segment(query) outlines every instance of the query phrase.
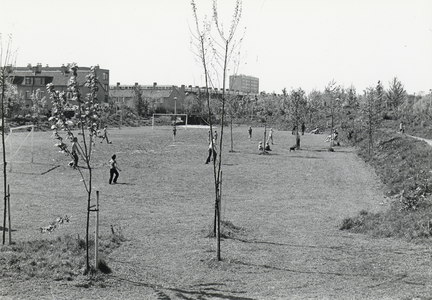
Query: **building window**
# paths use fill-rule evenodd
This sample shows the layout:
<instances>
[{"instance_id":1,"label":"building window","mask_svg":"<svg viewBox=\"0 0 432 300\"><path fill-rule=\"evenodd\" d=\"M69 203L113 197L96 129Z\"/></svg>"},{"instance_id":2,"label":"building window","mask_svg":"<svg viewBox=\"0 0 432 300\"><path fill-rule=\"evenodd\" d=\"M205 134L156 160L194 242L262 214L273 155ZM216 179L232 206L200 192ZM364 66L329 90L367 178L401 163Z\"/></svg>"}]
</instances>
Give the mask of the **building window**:
<instances>
[{"instance_id":1,"label":"building window","mask_svg":"<svg viewBox=\"0 0 432 300\"><path fill-rule=\"evenodd\" d=\"M33 78L31 77L25 77L25 85L31 85L33 82Z\"/></svg>"},{"instance_id":2,"label":"building window","mask_svg":"<svg viewBox=\"0 0 432 300\"><path fill-rule=\"evenodd\" d=\"M108 73L103 73L103 80L108 80Z\"/></svg>"},{"instance_id":3,"label":"building window","mask_svg":"<svg viewBox=\"0 0 432 300\"><path fill-rule=\"evenodd\" d=\"M25 93L25 99L30 99L31 97L31 91L30 90L26 90Z\"/></svg>"}]
</instances>

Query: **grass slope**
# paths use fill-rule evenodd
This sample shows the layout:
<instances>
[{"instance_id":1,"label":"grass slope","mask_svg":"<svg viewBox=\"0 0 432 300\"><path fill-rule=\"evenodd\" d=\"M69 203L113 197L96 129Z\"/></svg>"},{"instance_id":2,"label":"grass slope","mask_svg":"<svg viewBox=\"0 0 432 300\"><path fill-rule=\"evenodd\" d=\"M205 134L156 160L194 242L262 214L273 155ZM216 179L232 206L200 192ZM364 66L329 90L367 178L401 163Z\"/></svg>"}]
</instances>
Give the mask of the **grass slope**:
<instances>
[{"instance_id":1,"label":"grass slope","mask_svg":"<svg viewBox=\"0 0 432 300\"><path fill-rule=\"evenodd\" d=\"M341 229L348 229L354 232L369 232L376 236L393 237L400 237L412 240L428 242L432 234L431 222L432 216L431 210L432 204L430 197L432 190L431 180L432 176L431 170L432 148L426 143L408 136L399 134L394 130L389 130L389 124L385 124L384 129L376 134L376 141L372 156L368 155L365 141L359 144L359 155L371 164L386 187L387 194L392 200L391 208L387 212L373 213L362 210L357 217L344 219Z\"/></svg>"}]
</instances>

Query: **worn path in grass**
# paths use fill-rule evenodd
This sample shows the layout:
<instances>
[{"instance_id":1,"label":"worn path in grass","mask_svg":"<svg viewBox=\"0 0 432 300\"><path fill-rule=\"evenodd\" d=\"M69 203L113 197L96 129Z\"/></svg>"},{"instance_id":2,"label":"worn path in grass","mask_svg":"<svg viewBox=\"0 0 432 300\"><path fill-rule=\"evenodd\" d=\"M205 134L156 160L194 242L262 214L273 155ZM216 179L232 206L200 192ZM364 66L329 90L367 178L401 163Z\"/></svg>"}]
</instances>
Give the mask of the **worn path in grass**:
<instances>
[{"instance_id":1,"label":"worn path in grass","mask_svg":"<svg viewBox=\"0 0 432 300\"><path fill-rule=\"evenodd\" d=\"M95 184L102 194L101 215L101 234L110 231L110 225L120 225L128 240L107 259L109 266L113 269L105 288L78 288L72 283L51 283L33 287L33 295L42 295L48 291L59 299L87 298L92 299L390 299L411 299L432 294L431 251L429 247L389 238L377 238L340 231L339 227L343 219L358 214L360 210L375 211L386 209L388 201L384 196L378 179L370 168L356 156L352 148L338 146L334 152L326 151L328 144L324 142L325 135L302 135L302 150L289 153L289 146L294 145L294 137L288 132L274 131L275 142L269 155L258 155L257 145L264 128L255 128L252 142L247 139L246 127L235 127L234 132L235 152L229 153L229 136L225 135L225 145L223 155L223 219L231 222L238 229L232 229L233 236L222 241L222 262L215 261L216 241L207 237L212 225L214 201L212 165L204 165L207 151L206 130L179 129L176 142L172 142L171 129L132 129L112 130L111 135L113 142L106 154L116 152L122 170L119 185L111 186L106 183L106 168L95 169ZM63 200L60 192L56 212L72 210L74 206ZM66 171L59 168L50 172L50 181L59 180ZM23 289L26 283L14 283Z\"/></svg>"}]
</instances>

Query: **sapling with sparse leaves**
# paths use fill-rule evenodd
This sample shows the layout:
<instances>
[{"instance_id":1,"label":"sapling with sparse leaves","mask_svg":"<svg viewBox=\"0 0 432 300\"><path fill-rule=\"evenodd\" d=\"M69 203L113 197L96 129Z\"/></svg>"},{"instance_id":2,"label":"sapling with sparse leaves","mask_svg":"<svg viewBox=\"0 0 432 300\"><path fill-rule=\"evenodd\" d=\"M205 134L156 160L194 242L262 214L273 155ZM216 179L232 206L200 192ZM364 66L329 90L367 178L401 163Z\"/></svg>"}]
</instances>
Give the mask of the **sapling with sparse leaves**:
<instances>
[{"instance_id":1,"label":"sapling with sparse leaves","mask_svg":"<svg viewBox=\"0 0 432 300\"><path fill-rule=\"evenodd\" d=\"M86 264L85 275L91 270L89 262L89 222L91 209L92 183L92 151L93 139L97 134L97 125L100 121L102 108L97 98L97 94L99 82L96 74L95 67L91 67L90 72L86 77L85 86L89 89L89 93L84 97L81 94L77 79L78 67L75 62L69 66L71 75L66 91L57 91L52 83L48 84L47 88L52 104L52 115L49 119L52 125L53 137L58 142L54 145L59 148L61 152L72 158L74 157L73 149L67 144L67 140L76 140L75 144L78 149L78 153L81 157L85 164L85 167L75 166L79 173L87 194L87 212L86 235ZM77 124L73 124L67 116L69 111L74 111L77 120ZM81 141L79 141L72 127L76 125L78 126L81 137Z\"/></svg>"}]
</instances>

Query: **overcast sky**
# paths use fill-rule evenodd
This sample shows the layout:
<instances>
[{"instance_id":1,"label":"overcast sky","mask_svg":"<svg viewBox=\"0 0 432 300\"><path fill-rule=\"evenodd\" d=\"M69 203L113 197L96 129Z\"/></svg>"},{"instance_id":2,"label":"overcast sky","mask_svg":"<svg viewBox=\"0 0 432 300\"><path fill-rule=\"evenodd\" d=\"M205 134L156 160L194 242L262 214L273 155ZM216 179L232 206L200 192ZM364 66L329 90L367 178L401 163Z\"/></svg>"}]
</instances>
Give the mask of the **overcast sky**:
<instances>
[{"instance_id":1,"label":"overcast sky","mask_svg":"<svg viewBox=\"0 0 432 300\"><path fill-rule=\"evenodd\" d=\"M395 76L403 83L408 93L429 92L432 87L432 0L244 0L241 20L237 33L238 40L243 36L238 73L258 77L260 81L260 91L281 93L281 89L302 88L308 92L314 89L321 90L332 80L345 87L354 86L359 93L379 80L388 88L390 82ZM12 33L12 48L17 50L16 66L39 63L52 66L75 62L80 66L98 65L110 71L110 83L151 85L154 81L161 85L204 85L202 67L195 59L190 45L193 20L190 0L76 0L72 1L56 0L22 0L18 1L1 1L0 31L4 50L7 43L7 35ZM228 27L233 12L234 0L219 0L219 16ZM200 19L211 15L211 0L196 0Z\"/></svg>"}]
</instances>

